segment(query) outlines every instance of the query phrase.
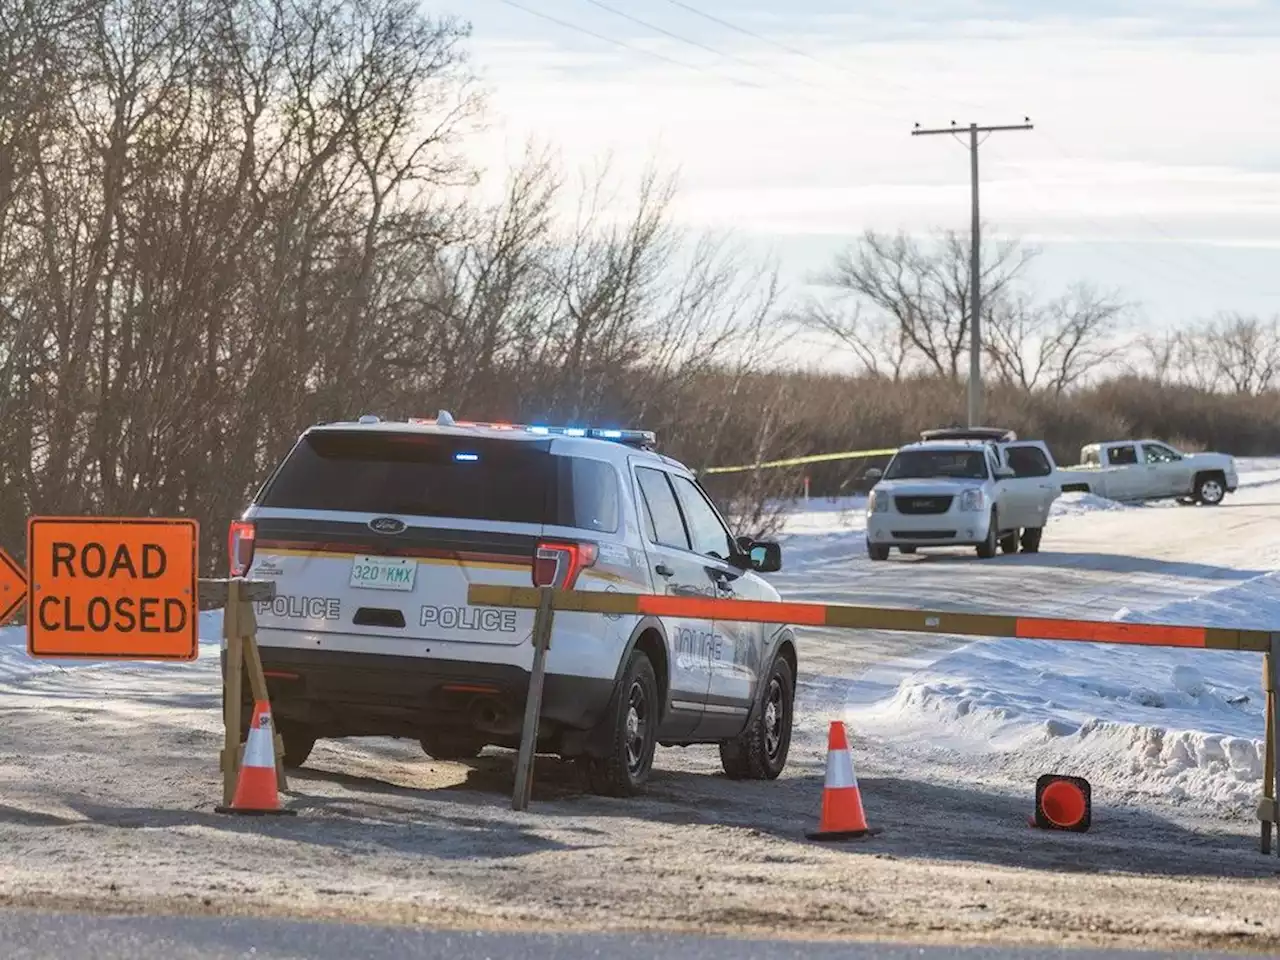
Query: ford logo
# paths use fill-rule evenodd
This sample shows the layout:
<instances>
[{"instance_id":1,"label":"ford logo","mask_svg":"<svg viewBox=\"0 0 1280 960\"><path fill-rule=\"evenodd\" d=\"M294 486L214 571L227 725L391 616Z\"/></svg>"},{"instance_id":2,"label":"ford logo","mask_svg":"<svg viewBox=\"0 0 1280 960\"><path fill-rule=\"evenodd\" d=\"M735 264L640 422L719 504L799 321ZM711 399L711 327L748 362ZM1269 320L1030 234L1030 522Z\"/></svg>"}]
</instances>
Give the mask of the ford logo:
<instances>
[{"instance_id":1,"label":"ford logo","mask_svg":"<svg viewBox=\"0 0 1280 960\"><path fill-rule=\"evenodd\" d=\"M398 519L391 517L378 517L368 522L368 527L379 534L389 535L393 535L401 533L406 529L406 524Z\"/></svg>"}]
</instances>

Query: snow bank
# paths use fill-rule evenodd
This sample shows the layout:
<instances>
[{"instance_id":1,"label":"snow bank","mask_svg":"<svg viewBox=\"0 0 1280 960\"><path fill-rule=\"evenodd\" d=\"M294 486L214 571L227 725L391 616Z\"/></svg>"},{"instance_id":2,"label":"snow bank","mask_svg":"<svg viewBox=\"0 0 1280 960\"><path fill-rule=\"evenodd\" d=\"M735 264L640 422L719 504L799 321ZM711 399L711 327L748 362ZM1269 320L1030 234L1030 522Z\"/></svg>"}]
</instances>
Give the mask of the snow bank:
<instances>
[{"instance_id":1,"label":"snow bank","mask_svg":"<svg viewBox=\"0 0 1280 960\"><path fill-rule=\"evenodd\" d=\"M997 774L1023 782L1047 770L1075 773L1106 787L1111 801L1142 795L1244 807L1255 803L1263 770L1261 658L1255 654L1006 639L971 643L908 675L889 698L847 711L856 729L928 752L941 750L979 776ZM1178 622L1280 630L1280 573L1272 573L1146 614L1123 613L1118 619L1139 622Z\"/></svg>"},{"instance_id":2,"label":"snow bank","mask_svg":"<svg viewBox=\"0 0 1280 960\"><path fill-rule=\"evenodd\" d=\"M40 675L76 669L133 668L146 667L164 669L181 668L182 664L155 663L136 661L121 662L66 660L35 660L28 656L26 648L26 626L0 628L0 685L19 683ZM222 610L204 611L200 616L200 640L199 655L201 659L219 656L222 630Z\"/></svg>"}]
</instances>

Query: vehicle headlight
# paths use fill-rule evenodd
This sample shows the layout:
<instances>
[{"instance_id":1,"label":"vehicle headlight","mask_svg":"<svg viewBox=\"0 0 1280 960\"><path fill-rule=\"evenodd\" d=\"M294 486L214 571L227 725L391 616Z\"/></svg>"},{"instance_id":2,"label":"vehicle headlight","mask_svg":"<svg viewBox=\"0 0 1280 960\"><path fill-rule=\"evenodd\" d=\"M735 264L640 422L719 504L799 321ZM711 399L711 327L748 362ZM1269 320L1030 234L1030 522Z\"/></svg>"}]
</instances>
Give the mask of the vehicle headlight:
<instances>
[{"instance_id":1,"label":"vehicle headlight","mask_svg":"<svg viewBox=\"0 0 1280 960\"><path fill-rule=\"evenodd\" d=\"M963 491L960 496L959 507L961 511L975 512L982 511L985 506L985 497L982 488L971 488Z\"/></svg>"},{"instance_id":2,"label":"vehicle headlight","mask_svg":"<svg viewBox=\"0 0 1280 960\"><path fill-rule=\"evenodd\" d=\"M868 514L873 513L883 513L888 511L889 503L889 498L882 493L872 490L869 496L867 510Z\"/></svg>"}]
</instances>

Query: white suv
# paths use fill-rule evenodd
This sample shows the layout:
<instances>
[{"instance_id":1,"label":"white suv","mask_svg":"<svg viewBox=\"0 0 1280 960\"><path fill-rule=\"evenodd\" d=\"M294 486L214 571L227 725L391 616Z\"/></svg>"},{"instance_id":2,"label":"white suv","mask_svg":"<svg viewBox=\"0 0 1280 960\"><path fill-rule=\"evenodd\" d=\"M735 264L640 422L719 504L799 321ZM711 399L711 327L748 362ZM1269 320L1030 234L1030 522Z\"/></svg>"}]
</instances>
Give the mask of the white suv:
<instances>
[{"instance_id":1,"label":"white suv","mask_svg":"<svg viewBox=\"0 0 1280 960\"><path fill-rule=\"evenodd\" d=\"M459 423L443 411L435 420L391 423L372 417L307 429L230 531L231 573L276 581L277 598L257 606L259 644L288 765L301 765L318 737L391 736L414 738L436 759L473 758L485 745L518 746L531 659L532 611L468 606L467 589L472 582L777 601L778 593L757 574L781 568L777 544L735 539L688 469L652 450L653 435L647 432ZM557 613L549 653L538 750L580 759L597 792L620 795L636 792L649 776L656 744L718 743L726 773L736 778L775 778L785 766L790 740L797 660L790 628L692 619Z\"/></svg>"},{"instance_id":2,"label":"white suv","mask_svg":"<svg viewBox=\"0 0 1280 960\"><path fill-rule=\"evenodd\" d=\"M1019 441L1012 432L976 428L925 431L925 441L900 448L884 471L868 471L868 475L879 480L871 491L867 508L867 551L872 560L886 560L892 547L912 554L920 547L975 545L978 557L991 558L1000 549L1007 553L1038 551L1053 501L1061 492L1056 466L1046 445L1038 441Z\"/></svg>"}]
</instances>

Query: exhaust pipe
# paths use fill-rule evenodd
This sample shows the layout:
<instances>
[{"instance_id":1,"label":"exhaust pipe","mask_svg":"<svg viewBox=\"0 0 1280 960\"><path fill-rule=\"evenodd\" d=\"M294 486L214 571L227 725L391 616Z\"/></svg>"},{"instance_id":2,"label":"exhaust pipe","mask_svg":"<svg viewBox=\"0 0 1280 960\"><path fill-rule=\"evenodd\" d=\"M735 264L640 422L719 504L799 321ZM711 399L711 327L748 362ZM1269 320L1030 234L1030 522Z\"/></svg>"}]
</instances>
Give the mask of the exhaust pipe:
<instances>
[{"instance_id":1,"label":"exhaust pipe","mask_svg":"<svg viewBox=\"0 0 1280 960\"><path fill-rule=\"evenodd\" d=\"M469 717L478 728L488 732L497 732L504 721L508 719L507 713L501 703L491 698L479 697L471 701L468 712Z\"/></svg>"}]
</instances>

